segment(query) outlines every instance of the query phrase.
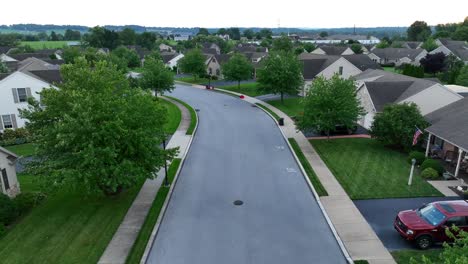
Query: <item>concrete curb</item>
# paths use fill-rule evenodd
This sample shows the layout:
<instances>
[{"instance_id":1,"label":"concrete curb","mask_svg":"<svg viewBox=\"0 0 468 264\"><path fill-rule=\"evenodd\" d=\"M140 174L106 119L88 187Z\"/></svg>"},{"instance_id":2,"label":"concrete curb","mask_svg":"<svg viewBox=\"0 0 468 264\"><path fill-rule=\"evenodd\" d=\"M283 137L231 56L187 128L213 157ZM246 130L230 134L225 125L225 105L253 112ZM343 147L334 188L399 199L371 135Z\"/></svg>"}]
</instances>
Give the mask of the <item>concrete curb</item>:
<instances>
[{"instance_id":1,"label":"concrete curb","mask_svg":"<svg viewBox=\"0 0 468 264\"><path fill-rule=\"evenodd\" d=\"M146 263L151 249L154 243L156 237L165 215L166 211L179 177L180 172L184 165L186 157L189 151L197 131L199 120L198 114L195 110L196 124L194 130L192 134L186 150L183 155L181 159L181 163L175 175L173 182L170 187L169 192L166 198L160 213L157 221L154 227L148 242L143 255L140 261L140 264L144 264Z\"/></svg>"},{"instance_id":2,"label":"concrete curb","mask_svg":"<svg viewBox=\"0 0 468 264\"><path fill-rule=\"evenodd\" d=\"M293 155L307 183L309 188L313 194L319 206L322 213L340 248L342 252L348 263L353 264L354 262L351 257L344 244L337 232L322 204L319 196L309 179L306 172L301 163L299 159L295 153L287 138L278 123L275 117L274 117L267 111L259 106L259 108L263 111L271 118L277 126L288 146L290 151ZM236 95L241 95L238 93L222 89L216 88L214 89L220 91L227 93L230 93ZM268 108L268 106L259 100L259 103Z\"/></svg>"}]
</instances>

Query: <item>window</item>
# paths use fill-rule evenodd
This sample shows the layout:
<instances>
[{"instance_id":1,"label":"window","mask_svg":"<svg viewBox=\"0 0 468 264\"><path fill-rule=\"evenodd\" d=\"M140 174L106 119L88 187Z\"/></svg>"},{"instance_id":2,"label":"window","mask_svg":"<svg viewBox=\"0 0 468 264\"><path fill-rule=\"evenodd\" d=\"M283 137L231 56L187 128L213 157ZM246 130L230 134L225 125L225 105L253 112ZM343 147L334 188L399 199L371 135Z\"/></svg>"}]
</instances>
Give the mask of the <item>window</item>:
<instances>
[{"instance_id":1,"label":"window","mask_svg":"<svg viewBox=\"0 0 468 264\"><path fill-rule=\"evenodd\" d=\"M2 169L1 171L3 184L5 191L9 190L10 188L7 174L6 169Z\"/></svg>"},{"instance_id":2,"label":"window","mask_svg":"<svg viewBox=\"0 0 468 264\"><path fill-rule=\"evenodd\" d=\"M219 76L220 74L220 70L218 68L216 71L216 75Z\"/></svg>"},{"instance_id":3,"label":"window","mask_svg":"<svg viewBox=\"0 0 468 264\"><path fill-rule=\"evenodd\" d=\"M339 74L342 75L343 73L343 66L340 66L339 69Z\"/></svg>"},{"instance_id":4,"label":"window","mask_svg":"<svg viewBox=\"0 0 468 264\"><path fill-rule=\"evenodd\" d=\"M2 115L1 117L3 124L3 128L5 129L9 128L13 128L13 122L12 124L11 116L9 115Z\"/></svg>"},{"instance_id":5,"label":"window","mask_svg":"<svg viewBox=\"0 0 468 264\"><path fill-rule=\"evenodd\" d=\"M445 224L446 226L451 227L454 225L459 227L461 226L465 226L467 225L466 218L465 216L455 216L457 217L452 217L447 220Z\"/></svg>"},{"instance_id":6,"label":"window","mask_svg":"<svg viewBox=\"0 0 468 264\"><path fill-rule=\"evenodd\" d=\"M212 68L210 66L209 71L209 75L212 75Z\"/></svg>"},{"instance_id":7,"label":"window","mask_svg":"<svg viewBox=\"0 0 468 264\"><path fill-rule=\"evenodd\" d=\"M18 98L19 102L27 102L27 98L28 98L26 91L26 88L17 88Z\"/></svg>"}]
</instances>

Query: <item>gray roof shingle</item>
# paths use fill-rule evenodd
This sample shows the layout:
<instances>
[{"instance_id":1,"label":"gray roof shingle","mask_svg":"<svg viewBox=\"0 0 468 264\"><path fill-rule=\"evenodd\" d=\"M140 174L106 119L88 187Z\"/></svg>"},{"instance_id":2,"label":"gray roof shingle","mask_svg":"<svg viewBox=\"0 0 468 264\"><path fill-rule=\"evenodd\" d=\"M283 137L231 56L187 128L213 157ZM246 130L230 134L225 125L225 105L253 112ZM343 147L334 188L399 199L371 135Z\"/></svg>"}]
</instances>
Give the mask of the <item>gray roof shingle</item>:
<instances>
[{"instance_id":1,"label":"gray roof shingle","mask_svg":"<svg viewBox=\"0 0 468 264\"><path fill-rule=\"evenodd\" d=\"M420 54L424 51L423 49L419 49L399 48L375 48L370 52L381 58L385 58L391 60L401 59L402 58L407 57L413 60Z\"/></svg>"},{"instance_id":2,"label":"gray roof shingle","mask_svg":"<svg viewBox=\"0 0 468 264\"><path fill-rule=\"evenodd\" d=\"M363 54L354 54L352 55L343 55L343 57L354 65L362 71L364 71L368 69L382 69L382 67L378 64L369 58L367 55Z\"/></svg>"}]
</instances>

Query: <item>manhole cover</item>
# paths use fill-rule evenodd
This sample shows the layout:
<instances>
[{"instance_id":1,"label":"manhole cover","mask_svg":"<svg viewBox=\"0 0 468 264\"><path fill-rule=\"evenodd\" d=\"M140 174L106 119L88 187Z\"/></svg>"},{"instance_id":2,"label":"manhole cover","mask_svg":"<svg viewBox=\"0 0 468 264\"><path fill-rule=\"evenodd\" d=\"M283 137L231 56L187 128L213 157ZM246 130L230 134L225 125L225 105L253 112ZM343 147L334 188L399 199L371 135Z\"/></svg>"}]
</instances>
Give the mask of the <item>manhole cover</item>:
<instances>
[{"instance_id":1,"label":"manhole cover","mask_svg":"<svg viewBox=\"0 0 468 264\"><path fill-rule=\"evenodd\" d=\"M199 112L201 110L199 109L195 109L196 112Z\"/></svg>"},{"instance_id":2,"label":"manhole cover","mask_svg":"<svg viewBox=\"0 0 468 264\"><path fill-rule=\"evenodd\" d=\"M232 203L237 206L243 205L243 201L239 200L237 200Z\"/></svg>"}]
</instances>

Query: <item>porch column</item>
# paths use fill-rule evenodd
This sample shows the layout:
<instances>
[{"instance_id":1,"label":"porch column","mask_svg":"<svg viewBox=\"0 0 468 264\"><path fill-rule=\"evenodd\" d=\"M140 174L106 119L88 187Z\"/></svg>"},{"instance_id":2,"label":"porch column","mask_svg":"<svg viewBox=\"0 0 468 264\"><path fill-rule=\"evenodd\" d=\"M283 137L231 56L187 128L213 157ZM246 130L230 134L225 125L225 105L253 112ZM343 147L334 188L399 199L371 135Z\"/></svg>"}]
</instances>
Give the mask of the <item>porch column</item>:
<instances>
[{"instance_id":1,"label":"porch column","mask_svg":"<svg viewBox=\"0 0 468 264\"><path fill-rule=\"evenodd\" d=\"M462 155L463 157L463 150L461 149L459 149L459 153L457 161L457 164L455 172L455 176L457 179L458 175L460 166Z\"/></svg>"},{"instance_id":2,"label":"porch column","mask_svg":"<svg viewBox=\"0 0 468 264\"><path fill-rule=\"evenodd\" d=\"M430 146L431 139L432 135L433 134L429 133L428 136L426 149L425 154L426 157L428 157Z\"/></svg>"}]
</instances>

